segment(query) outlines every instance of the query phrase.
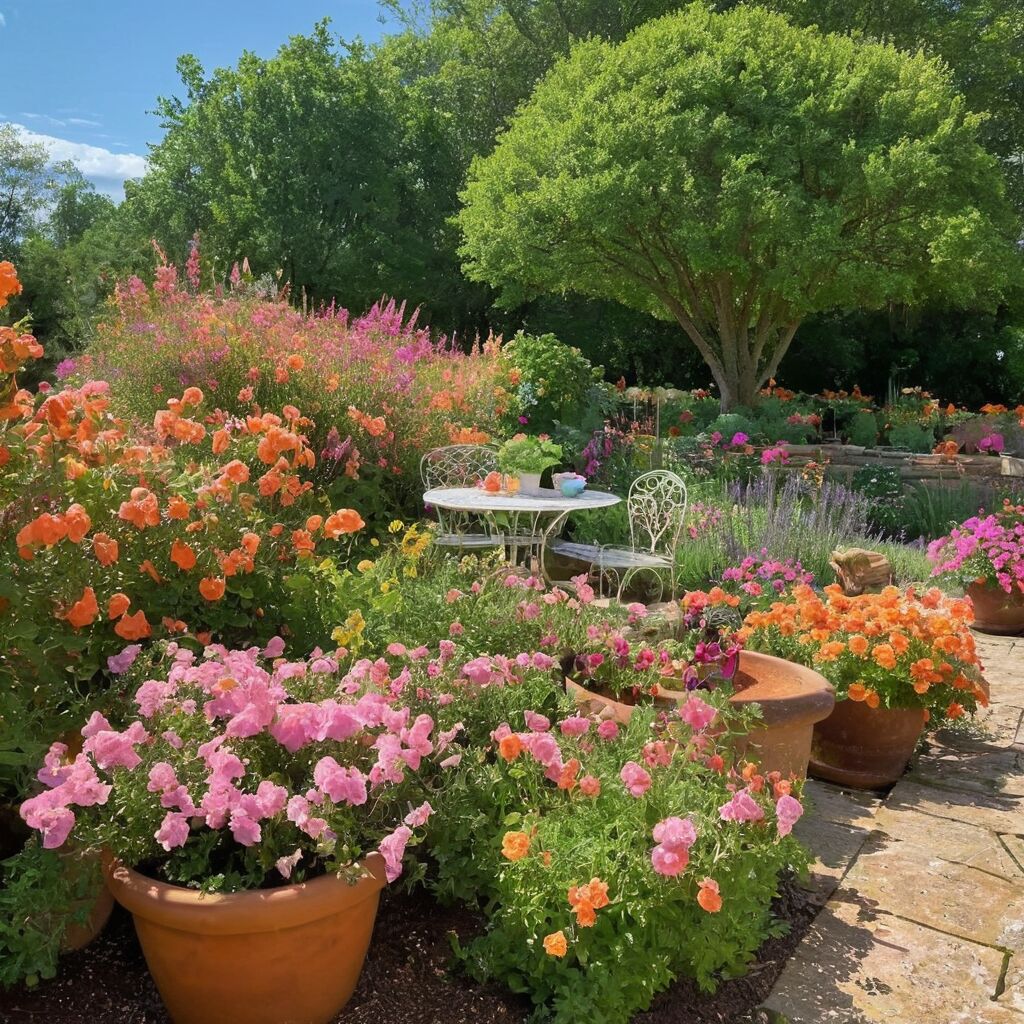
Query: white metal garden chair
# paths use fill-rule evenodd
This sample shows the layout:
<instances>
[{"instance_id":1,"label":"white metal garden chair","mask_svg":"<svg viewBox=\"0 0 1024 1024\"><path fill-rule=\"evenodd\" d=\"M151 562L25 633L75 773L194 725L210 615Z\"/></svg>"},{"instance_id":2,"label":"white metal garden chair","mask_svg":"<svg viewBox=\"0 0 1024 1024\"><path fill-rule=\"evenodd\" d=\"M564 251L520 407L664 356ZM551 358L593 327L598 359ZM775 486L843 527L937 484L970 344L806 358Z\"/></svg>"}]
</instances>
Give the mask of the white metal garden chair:
<instances>
[{"instance_id":1,"label":"white metal garden chair","mask_svg":"<svg viewBox=\"0 0 1024 1024\"><path fill-rule=\"evenodd\" d=\"M676 552L685 517L687 498L686 484L681 477L671 471L655 470L643 474L635 479L630 487L627 500L630 536L630 546L576 544L562 540L554 542L552 549L555 553L590 564L597 576L603 597L605 579L615 586L615 595L618 600L635 577L645 572L658 580L659 588L656 600L661 600L664 592L664 576L669 578L670 598L674 599L676 579Z\"/></svg>"},{"instance_id":2,"label":"white metal garden chair","mask_svg":"<svg viewBox=\"0 0 1024 1024\"><path fill-rule=\"evenodd\" d=\"M473 486L498 468L496 448L485 445L455 444L434 449L423 456L420 463L420 476L425 491L437 488ZM486 523L472 513L435 508L439 526L433 542L439 546L460 549L478 549L503 546L503 538L489 530Z\"/></svg>"}]
</instances>

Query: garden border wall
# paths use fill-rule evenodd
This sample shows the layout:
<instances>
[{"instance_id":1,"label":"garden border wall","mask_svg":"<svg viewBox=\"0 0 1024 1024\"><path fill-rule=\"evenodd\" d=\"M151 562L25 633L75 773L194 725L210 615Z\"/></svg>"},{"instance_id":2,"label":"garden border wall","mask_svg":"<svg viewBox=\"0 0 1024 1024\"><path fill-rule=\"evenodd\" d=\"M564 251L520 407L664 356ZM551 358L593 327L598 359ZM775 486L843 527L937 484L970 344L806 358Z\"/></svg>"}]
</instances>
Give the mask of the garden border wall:
<instances>
[{"instance_id":1,"label":"garden border wall","mask_svg":"<svg viewBox=\"0 0 1024 1024\"><path fill-rule=\"evenodd\" d=\"M827 464L828 473L850 484L856 472L868 465L897 468L906 487L916 484L946 486L954 486L967 479L978 482L1003 480L1009 478L1024 479L1024 459L1005 455L953 455L923 454L884 448L872 448L843 444L820 444L796 445L787 445L789 458L785 466L792 469L803 469L810 463Z\"/></svg>"}]
</instances>

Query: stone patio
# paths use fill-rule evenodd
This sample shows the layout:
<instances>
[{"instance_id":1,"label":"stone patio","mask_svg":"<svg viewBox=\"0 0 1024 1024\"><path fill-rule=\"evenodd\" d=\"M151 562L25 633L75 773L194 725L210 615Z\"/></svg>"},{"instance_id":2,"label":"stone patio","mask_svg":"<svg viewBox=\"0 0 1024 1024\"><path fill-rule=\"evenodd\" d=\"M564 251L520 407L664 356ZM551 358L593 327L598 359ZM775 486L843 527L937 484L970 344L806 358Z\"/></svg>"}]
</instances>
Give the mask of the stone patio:
<instances>
[{"instance_id":1,"label":"stone patio","mask_svg":"<svg viewBox=\"0 0 1024 1024\"><path fill-rule=\"evenodd\" d=\"M970 727L934 732L907 775L883 798L811 781L805 789L815 808L796 829L818 858L810 883L823 908L760 1010L745 1022L760 1024L1024 1024L1024 639L979 636L978 647L991 688L991 704Z\"/></svg>"}]
</instances>

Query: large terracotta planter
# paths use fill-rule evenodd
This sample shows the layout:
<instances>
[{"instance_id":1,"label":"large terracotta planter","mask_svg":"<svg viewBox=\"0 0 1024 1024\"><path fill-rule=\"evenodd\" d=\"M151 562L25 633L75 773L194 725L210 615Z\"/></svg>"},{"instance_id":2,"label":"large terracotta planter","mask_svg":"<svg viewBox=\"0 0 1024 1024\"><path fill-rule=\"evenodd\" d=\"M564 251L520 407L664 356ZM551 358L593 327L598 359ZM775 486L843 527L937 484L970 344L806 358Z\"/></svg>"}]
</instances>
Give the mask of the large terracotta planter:
<instances>
[{"instance_id":1,"label":"large terracotta planter","mask_svg":"<svg viewBox=\"0 0 1024 1024\"><path fill-rule=\"evenodd\" d=\"M207 895L150 879L115 861L108 866L108 883L117 901L131 912L149 970L175 1024L326 1024L344 1007L355 989L369 944L385 876L383 859L375 853L364 861L368 874L353 886L332 874L302 884L220 895Z\"/></svg>"},{"instance_id":2,"label":"large terracotta planter","mask_svg":"<svg viewBox=\"0 0 1024 1024\"><path fill-rule=\"evenodd\" d=\"M872 709L862 702L844 700L836 703L833 713L815 726L809 770L814 777L858 789L876 789L895 783L903 774L924 728L925 716L923 709Z\"/></svg>"},{"instance_id":3,"label":"large terracotta planter","mask_svg":"<svg viewBox=\"0 0 1024 1024\"><path fill-rule=\"evenodd\" d=\"M71 914L88 907L90 911L83 921L73 921L65 929L60 948L62 953L72 952L84 948L96 938L107 924L113 910L114 899L104 879L97 895L71 908ZM66 871L71 874L87 870L95 872L99 855L91 853L79 853L73 851L61 856Z\"/></svg>"},{"instance_id":4,"label":"large terracotta planter","mask_svg":"<svg viewBox=\"0 0 1024 1024\"><path fill-rule=\"evenodd\" d=\"M729 702L742 706L756 703L760 706L763 724L751 731L737 747L737 753L757 761L764 772L778 771L785 775L806 776L814 724L828 717L835 704L834 689L820 674L809 668L773 656L751 651L741 651L737 673L732 682L735 691ZM616 720L625 724L636 706L587 689L567 679L566 690L581 704L592 702L608 709ZM686 699L690 693L661 689L654 703L671 706Z\"/></svg>"},{"instance_id":5,"label":"large terracotta planter","mask_svg":"<svg viewBox=\"0 0 1024 1024\"><path fill-rule=\"evenodd\" d=\"M1011 635L1024 633L1024 597L1021 593L1007 594L1002 588L988 584L972 583L967 590L967 595L971 600L974 607L975 619L973 627L983 632L1001 635Z\"/></svg>"}]
</instances>

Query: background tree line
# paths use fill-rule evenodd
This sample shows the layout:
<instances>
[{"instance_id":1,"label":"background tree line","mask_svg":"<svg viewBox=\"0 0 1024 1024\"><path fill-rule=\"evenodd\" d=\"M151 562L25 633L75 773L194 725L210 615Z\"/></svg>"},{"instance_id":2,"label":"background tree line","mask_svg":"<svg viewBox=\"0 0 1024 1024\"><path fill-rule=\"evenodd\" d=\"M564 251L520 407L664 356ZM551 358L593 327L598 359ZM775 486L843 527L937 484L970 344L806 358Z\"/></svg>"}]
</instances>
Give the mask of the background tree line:
<instances>
[{"instance_id":1,"label":"background tree line","mask_svg":"<svg viewBox=\"0 0 1024 1024\"><path fill-rule=\"evenodd\" d=\"M326 21L291 39L270 60L243 53L236 67L207 72L193 56L179 59L182 94L156 103L164 137L151 151L147 176L126 185L126 201L115 207L69 166L47 167L45 154L0 128L0 258L17 258L26 288L18 309L32 308L37 330L54 354L78 345L116 276L152 267L151 237L181 261L195 232L200 231L206 273L223 280L233 260L247 256L256 272L279 270L295 296L337 301L358 311L386 293L409 300L436 329L468 336L489 329L551 331L605 365L610 374L651 383L706 384L708 375L696 354L680 344L677 327L618 305L567 295L499 310L489 287L468 280L460 266L459 199L472 157L490 153L497 137L546 72L575 42L593 36L620 41L640 24L686 5L669 0L382 0L401 27L374 47L337 40ZM956 401L1018 400L1024 389L1024 296L1020 287L996 310L896 306L880 312L837 310L802 325L780 375L788 386L813 390L859 383L878 394L889 384L923 384ZM763 4L801 24L891 42L944 58L972 109L988 112L981 141L1000 161L1019 225L1024 229L1024 4L1017 0L900 0L772 0ZM734 0L708 4L719 12L739 5Z\"/></svg>"}]
</instances>

